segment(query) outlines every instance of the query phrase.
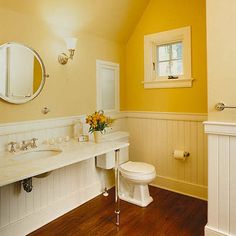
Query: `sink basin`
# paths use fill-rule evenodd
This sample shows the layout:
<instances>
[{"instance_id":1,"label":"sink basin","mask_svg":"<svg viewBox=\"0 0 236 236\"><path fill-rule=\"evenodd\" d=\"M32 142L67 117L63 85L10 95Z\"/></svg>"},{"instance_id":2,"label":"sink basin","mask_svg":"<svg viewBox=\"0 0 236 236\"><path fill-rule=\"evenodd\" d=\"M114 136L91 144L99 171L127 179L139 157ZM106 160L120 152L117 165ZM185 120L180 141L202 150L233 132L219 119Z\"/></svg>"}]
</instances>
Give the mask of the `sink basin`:
<instances>
[{"instance_id":1,"label":"sink basin","mask_svg":"<svg viewBox=\"0 0 236 236\"><path fill-rule=\"evenodd\" d=\"M28 151L24 151L20 153L14 155L13 159L18 160L31 160L41 158L39 159L44 158L51 157L59 154L63 151L62 150L58 148L45 148L43 149L32 149Z\"/></svg>"}]
</instances>

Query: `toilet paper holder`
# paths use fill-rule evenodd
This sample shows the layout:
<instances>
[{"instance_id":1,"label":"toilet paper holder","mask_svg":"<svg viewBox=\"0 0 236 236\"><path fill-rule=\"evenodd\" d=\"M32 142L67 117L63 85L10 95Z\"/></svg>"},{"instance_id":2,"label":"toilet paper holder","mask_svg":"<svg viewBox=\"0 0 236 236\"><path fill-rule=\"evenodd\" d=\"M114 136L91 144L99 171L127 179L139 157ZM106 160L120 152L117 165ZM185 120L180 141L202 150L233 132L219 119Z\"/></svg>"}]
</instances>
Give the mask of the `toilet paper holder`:
<instances>
[{"instance_id":1,"label":"toilet paper holder","mask_svg":"<svg viewBox=\"0 0 236 236\"><path fill-rule=\"evenodd\" d=\"M190 153L186 151L179 150L175 150L172 152L172 156L176 159L184 159L184 161L186 157L190 156Z\"/></svg>"},{"instance_id":2,"label":"toilet paper holder","mask_svg":"<svg viewBox=\"0 0 236 236\"><path fill-rule=\"evenodd\" d=\"M184 157L186 157L190 156L190 153L186 151L184 153Z\"/></svg>"}]
</instances>

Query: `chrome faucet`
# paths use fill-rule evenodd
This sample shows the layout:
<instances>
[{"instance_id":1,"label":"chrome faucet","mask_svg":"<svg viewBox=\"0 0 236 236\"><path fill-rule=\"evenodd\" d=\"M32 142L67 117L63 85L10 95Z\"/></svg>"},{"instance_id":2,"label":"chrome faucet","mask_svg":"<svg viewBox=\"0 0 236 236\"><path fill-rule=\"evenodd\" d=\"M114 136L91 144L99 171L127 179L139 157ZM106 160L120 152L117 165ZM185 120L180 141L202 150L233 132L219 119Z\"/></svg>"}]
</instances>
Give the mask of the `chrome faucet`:
<instances>
[{"instance_id":1,"label":"chrome faucet","mask_svg":"<svg viewBox=\"0 0 236 236\"><path fill-rule=\"evenodd\" d=\"M22 141L20 146L19 143L13 141L8 143L8 147L9 146L11 147L8 149L10 153L13 153L17 151L17 149L23 151L28 150L29 146L31 148L37 148L37 143L35 142L39 139L35 138L31 138L33 139L27 141L25 140Z\"/></svg>"},{"instance_id":2,"label":"chrome faucet","mask_svg":"<svg viewBox=\"0 0 236 236\"><path fill-rule=\"evenodd\" d=\"M35 138L30 139L32 140L27 141L23 140L21 146L21 148L20 149L24 151L24 150L28 150L29 146L31 148L37 148L37 146L36 141L39 139Z\"/></svg>"}]
</instances>

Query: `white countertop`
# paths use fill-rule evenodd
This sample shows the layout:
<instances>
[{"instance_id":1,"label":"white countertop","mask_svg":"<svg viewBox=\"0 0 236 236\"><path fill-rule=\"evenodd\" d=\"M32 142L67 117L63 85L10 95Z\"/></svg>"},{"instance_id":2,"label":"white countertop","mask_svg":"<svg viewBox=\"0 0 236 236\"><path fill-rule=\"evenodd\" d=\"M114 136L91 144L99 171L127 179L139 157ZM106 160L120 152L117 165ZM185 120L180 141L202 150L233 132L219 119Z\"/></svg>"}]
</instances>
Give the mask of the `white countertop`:
<instances>
[{"instance_id":1,"label":"white countertop","mask_svg":"<svg viewBox=\"0 0 236 236\"><path fill-rule=\"evenodd\" d=\"M41 146L38 148L50 148L55 147L62 150L62 152L56 155L48 157L45 157L28 160L20 159L13 158L21 152L13 153L6 152L4 153L0 153L0 187L15 182L44 173L85 160L89 159L102 154L129 146L129 143L110 141L103 142L98 144L93 142L78 142L71 140L70 142L59 144L55 146L52 145L48 146Z\"/></svg>"}]
</instances>

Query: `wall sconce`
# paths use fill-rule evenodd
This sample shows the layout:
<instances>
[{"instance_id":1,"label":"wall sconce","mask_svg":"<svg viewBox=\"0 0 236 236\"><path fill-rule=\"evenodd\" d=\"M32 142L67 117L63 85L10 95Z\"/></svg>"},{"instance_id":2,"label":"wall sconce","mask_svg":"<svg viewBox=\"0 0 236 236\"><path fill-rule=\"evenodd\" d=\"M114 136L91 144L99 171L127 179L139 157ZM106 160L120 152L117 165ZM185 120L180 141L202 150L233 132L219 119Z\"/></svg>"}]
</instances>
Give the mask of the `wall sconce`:
<instances>
[{"instance_id":1,"label":"wall sconce","mask_svg":"<svg viewBox=\"0 0 236 236\"><path fill-rule=\"evenodd\" d=\"M65 42L68 50L69 51L69 55L65 54L67 53L62 53L58 56L58 60L60 64L64 65L67 64L68 60L71 59L72 61L74 54L75 50L77 41L77 38L65 38Z\"/></svg>"}]
</instances>

